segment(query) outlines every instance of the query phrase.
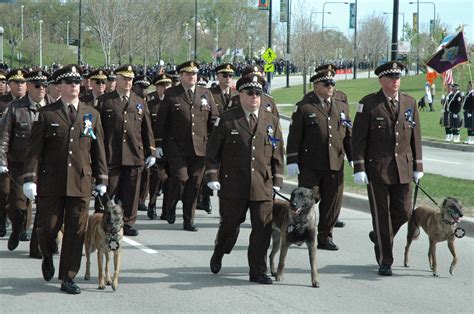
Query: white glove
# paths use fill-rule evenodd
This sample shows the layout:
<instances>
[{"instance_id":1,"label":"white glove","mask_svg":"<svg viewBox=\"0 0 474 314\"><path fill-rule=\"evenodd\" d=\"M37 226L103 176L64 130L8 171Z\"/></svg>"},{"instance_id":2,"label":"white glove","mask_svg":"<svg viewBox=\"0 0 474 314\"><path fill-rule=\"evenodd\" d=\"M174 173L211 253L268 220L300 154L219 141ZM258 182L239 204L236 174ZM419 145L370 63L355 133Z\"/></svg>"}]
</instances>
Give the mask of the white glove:
<instances>
[{"instance_id":1,"label":"white glove","mask_svg":"<svg viewBox=\"0 0 474 314\"><path fill-rule=\"evenodd\" d=\"M471 118L470 117L473 115L471 113L467 113L467 117Z\"/></svg>"},{"instance_id":2,"label":"white glove","mask_svg":"<svg viewBox=\"0 0 474 314\"><path fill-rule=\"evenodd\" d=\"M27 198L31 200L32 201L34 201L36 196L37 196L37 187L36 183L32 182L28 182L23 184L23 192Z\"/></svg>"},{"instance_id":3,"label":"white glove","mask_svg":"<svg viewBox=\"0 0 474 314\"><path fill-rule=\"evenodd\" d=\"M287 174L290 176L295 176L299 174L300 173L299 168L297 163L292 163L287 165Z\"/></svg>"},{"instance_id":4,"label":"white glove","mask_svg":"<svg viewBox=\"0 0 474 314\"><path fill-rule=\"evenodd\" d=\"M219 191L221 187L220 183L217 181L210 181L212 182L208 182L207 185L211 190Z\"/></svg>"},{"instance_id":5,"label":"white glove","mask_svg":"<svg viewBox=\"0 0 474 314\"><path fill-rule=\"evenodd\" d=\"M275 192L279 192L281 188L282 187L274 186L273 185L273 189Z\"/></svg>"},{"instance_id":6,"label":"white glove","mask_svg":"<svg viewBox=\"0 0 474 314\"><path fill-rule=\"evenodd\" d=\"M418 183L421 178L423 177L424 173L422 172L414 171L413 174L413 178L416 183Z\"/></svg>"},{"instance_id":7,"label":"white glove","mask_svg":"<svg viewBox=\"0 0 474 314\"><path fill-rule=\"evenodd\" d=\"M350 163L350 167L353 168L354 168L354 162L352 161L348 162Z\"/></svg>"},{"instance_id":8,"label":"white glove","mask_svg":"<svg viewBox=\"0 0 474 314\"><path fill-rule=\"evenodd\" d=\"M0 166L0 174L7 173L9 170L7 166Z\"/></svg>"},{"instance_id":9,"label":"white glove","mask_svg":"<svg viewBox=\"0 0 474 314\"><path fill-rule=\"evenodd\" d=\"M355 184L362 185L367 185L369 183L368 180L366 172L362 171L363 172L358 172L354 174L354 180Z\"/></svg>"},{"instance_id":10,"label":"white glove","mask_svg":"<svg viewBox=\"0 0 474 314\"><path fill-rule=\"evenodd\" d=\"M148 168L152 167L155 163L156 161L156 157L152 156L148 156L145 161L146 165L147 169Z\"/></svg>"},{"instance_id":11,"label":"white glove","mask_svg":"<svg viewBox=\"0 0 474 314\"><path fill-rule=\"evenodd\" d=\"M457 114L453 114L453 118L457 118L458 117Z\"/></svg>"},{"instance_id":12,"label":"white glove","mask_svg":"<svg viewBox=\"0 0 474 314\"><path fill-rule=\"evenodd\" d=\"M95 189L99 192L100 196L102 196L106 193L107 187L107 186L103 184L98 184L100 185L97 185Z\"/></svg>"},{"instance_id":13,"label":"white glove","mask_svg":"<svg viewBox=\"0 0 474 314\"><path fill-rule=\"evenodd\" d=\"M156 157L159 159L163 157L164 153L163 154L163 149L161 147L157 147L156 150Z\"/></svg>"}]
</instances>

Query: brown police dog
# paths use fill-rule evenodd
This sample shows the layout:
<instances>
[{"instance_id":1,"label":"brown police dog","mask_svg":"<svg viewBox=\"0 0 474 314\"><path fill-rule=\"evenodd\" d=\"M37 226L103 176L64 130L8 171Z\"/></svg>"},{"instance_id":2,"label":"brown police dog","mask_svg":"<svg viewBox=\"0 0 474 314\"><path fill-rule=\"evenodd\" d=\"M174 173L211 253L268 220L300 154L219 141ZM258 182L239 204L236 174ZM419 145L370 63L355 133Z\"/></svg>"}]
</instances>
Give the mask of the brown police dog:
<instances>
[{"instance_id":1,"label":"brown police dog","mask_svg":"<svg viewBox=\"0 0 474 314\"><path fill-rule=\"evenodd\" d=\"M114 291L117 289L120 268L122 240L123 236L123 216L121 206L110 201L103 200L103 212L97 212L90 216L88 221L88 225L85 238L86 271L85 276L86 281L90 279L90 256L97 248L98 259L99 281L99 285L98 289L103 290L106 284L111 285ZM114 263L114 274L112 280L109 273L109 265L111 253L113 251ZM105 272L104 274L103 259L105 254Z\"/></svg>"},{"instance_id":2,"label":"brown police dog","mask_svg":"<svg viewBox=\"0 0 474 314\"><path fill-rule=\"evenodd\" d=\"M283 276L285 261L289 246L293 244L301 245L306 242L309 254L311 271L311 282L313 287L319 287L319 283L316 259L316 214L313 208L315 203L313 192L309 189L300 187L292 191L290 201L275 200L273 207L272 244L272 250L270 254L270 267L272 275L279 281L283 281ZM281 246L281 250L277 272L275 272L275 267L274 258Z\"/></svg>"},{"instance_id":3,"label":"brown police dog","mask_svg":"<svg viewBox=\"0 0 474 314\"><path fill-rule=\"evenodd\" d=\"M416 208L408 223L407 242L405 249L404 260L404 266L409 268L409 260L408 256L409 250L412 240L416 240L420 233L419 227L420 225L429 237L429 245L428 258L430 267L433 272L433 276L440 276L437 270L436 247L436 243L448 240L448 247L453 257L449 271L452 276L458 260L455 247L455 230L462 216L463 216L461 203L456 199L448 196L443 202L440 212L436 210L422 206Z\"/></svg>"}]
</instances>

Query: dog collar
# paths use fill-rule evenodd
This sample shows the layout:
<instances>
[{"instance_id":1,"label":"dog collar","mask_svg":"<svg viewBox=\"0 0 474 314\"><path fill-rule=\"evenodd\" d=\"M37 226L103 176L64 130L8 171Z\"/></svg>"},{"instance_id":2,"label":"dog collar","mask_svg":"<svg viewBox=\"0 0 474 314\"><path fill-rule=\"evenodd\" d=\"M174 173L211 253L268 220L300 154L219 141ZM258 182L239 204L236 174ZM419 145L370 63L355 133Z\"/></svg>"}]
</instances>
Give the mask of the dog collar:
<instances>
[{"instance_id":1,"label":"dog collar","mask_svg":"<svg viewBox=\"0 0 474 314\"><path fill-rule=\"evenodd\" d=\"M109 248L113 251L115 251L120 248L120 246L119 235L117 234L106 233L106 241L108 245Z\"/></svg>"},{"instance_id":2,"label":"dog collar","mask_svg":"<svg viewBox=\"0 0 474 314\"><path fill-rule=\"evenodd\" d=\"M464 237L465 235L465 230L462 228L459 227L455 229L454 233L455 237L460 238Z\"/></svg>"}]
</instances>

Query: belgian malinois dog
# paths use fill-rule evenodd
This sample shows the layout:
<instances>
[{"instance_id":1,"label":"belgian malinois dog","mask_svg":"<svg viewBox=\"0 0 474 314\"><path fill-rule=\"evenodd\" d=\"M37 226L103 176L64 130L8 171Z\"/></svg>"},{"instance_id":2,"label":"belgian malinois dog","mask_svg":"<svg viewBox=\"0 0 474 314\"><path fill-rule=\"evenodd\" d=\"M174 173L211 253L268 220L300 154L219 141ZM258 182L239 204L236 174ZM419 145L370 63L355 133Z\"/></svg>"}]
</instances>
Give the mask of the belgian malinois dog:
<instances>
[{"instance_id":1,"label":"belgian malinois dog","mask_svg":"<svg viewBox=\"0 0 474 314\"><path fill-rule=\"evenodd\" d=\"M102 290L105 289L105 285L111 285L114 292L118 286L118 281L120 268L123 231L123 216L120 204L115 204L104 197L96 197L96 202L98 201L105 205L102 212L96 212L89 217L85 240L86 270L85 277L86 281L90 279L90 255L97 249L98 258L99 284L98 289ZM114 263L114 271L113 280L111 279L109 271L109 265L111 253L113 251ZM104 274L103 259L105 254L105 272Z\"/></svg>"},{"instance_id":2,"label":"belgian malinois dog","mask_svg":"<svg viewBox=\"0 0 474 314\"><path fill-rule=\"evenodd\" d=\"M448 240L448 247L453 257L449 271L452 276L458 260L455 247L455 231L458 223L463 216L461 203L456 199L448 196L443 202L440 211L430 208L422 206L415 209L408 223L407 242L405 249L404 260L404 266L409 268L409 260L408 256L409 250L412 240L416 240L420 233L419 227L420 225L429 237L429 244L428 259L430 267L433 272L433 276L440 276L437 270L436 249L436 243Z\"/></svg>"},{"instance_id":3,"label":"belgian malinois dog","mask_svg":"<svg viewBox=\"0 0 474 314\"><path fill-rule=\"evenodd\" d=\"M314 196L312 190L300 187L292 191L290 201L274 200L273 211L272 242L272 250L270 254L270 267L272 275L279 281L283 281L283 274L287 252L290 245L295 243L299 246L306 242L309 253L311 272L311 281L313 287L319 287L319 283L316 259L316 214L313 208L315 203ZM275 267L274 258L281 246L281 250L277 272L275 272Z\"/></svg>"}]
</instances>

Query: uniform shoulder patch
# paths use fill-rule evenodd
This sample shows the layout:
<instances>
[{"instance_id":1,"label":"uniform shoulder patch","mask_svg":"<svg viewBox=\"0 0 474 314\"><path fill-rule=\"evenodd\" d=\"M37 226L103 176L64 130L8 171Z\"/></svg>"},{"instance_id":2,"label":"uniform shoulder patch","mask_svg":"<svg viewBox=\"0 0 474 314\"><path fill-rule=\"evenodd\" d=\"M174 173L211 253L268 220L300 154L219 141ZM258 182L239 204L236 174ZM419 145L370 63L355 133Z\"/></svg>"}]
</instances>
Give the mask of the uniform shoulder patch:
<instances>
[{"instance_id":1,"label":"uniform shoulder patch","mask_svg":"<svg viewBox=\"0 0 474 314\"><path fill-rule=\"evenodd\" d=\"M216 127L218 126L220 121L220 117L219 117L217 118L216 119L216 120L214 124L215 128Z\"/></svg>"},{"instance_id":2,"label":"uniform shoulder patch","mask_svg":"<svg viewBox=\"0 0 474 314\"><path fill-rule=\"evenodd\" d=\"M360 103L357 105L357 111L358 113L362 113L363 112L364 104Z\"/></svg>"}]
</instances>

